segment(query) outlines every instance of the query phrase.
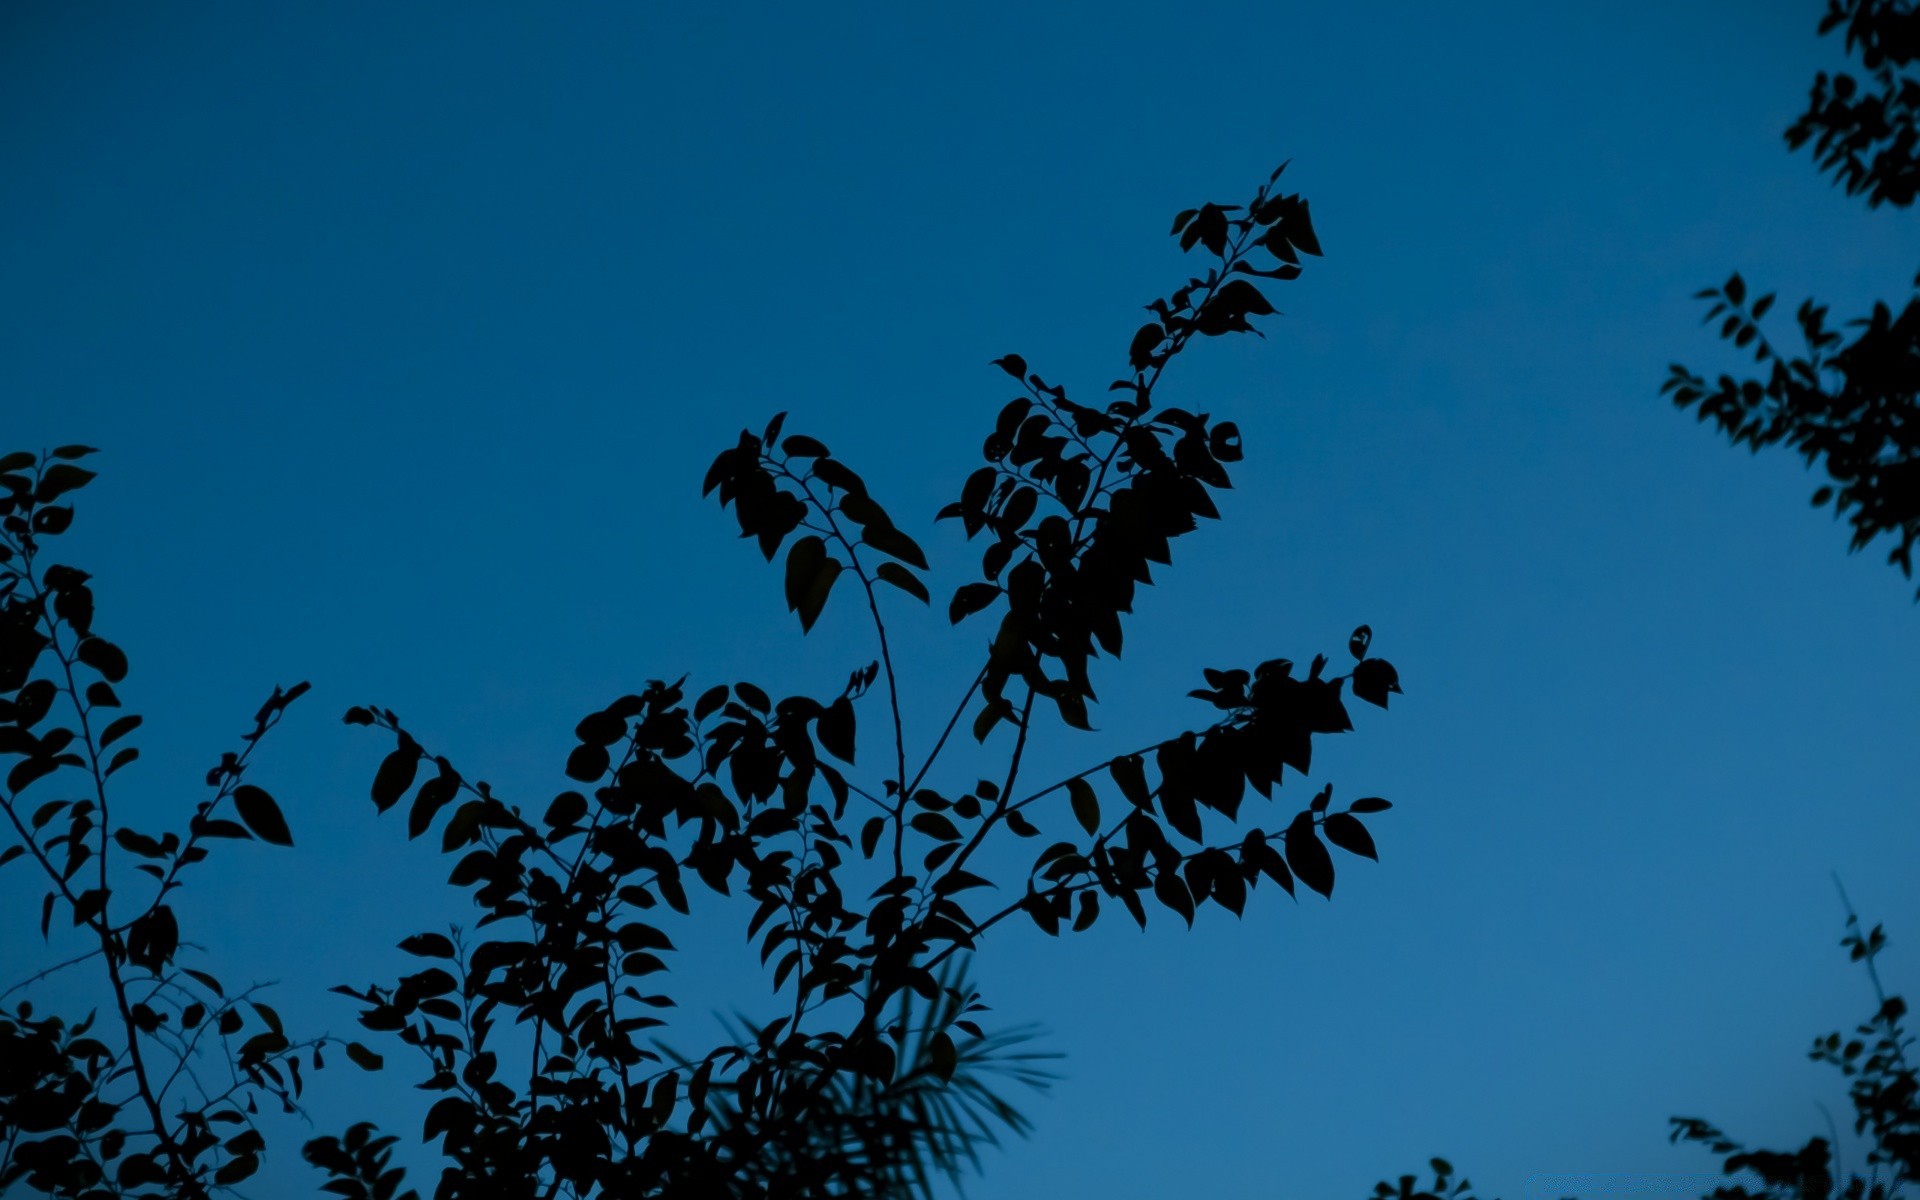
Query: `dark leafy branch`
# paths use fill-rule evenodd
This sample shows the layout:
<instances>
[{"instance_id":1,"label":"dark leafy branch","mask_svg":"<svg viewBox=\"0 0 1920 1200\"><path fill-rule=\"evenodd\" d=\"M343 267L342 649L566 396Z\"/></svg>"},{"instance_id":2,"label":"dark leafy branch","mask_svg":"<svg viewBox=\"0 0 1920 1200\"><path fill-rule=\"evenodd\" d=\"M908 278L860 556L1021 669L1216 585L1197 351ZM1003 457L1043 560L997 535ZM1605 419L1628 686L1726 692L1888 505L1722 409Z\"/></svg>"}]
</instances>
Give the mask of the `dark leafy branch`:
<instances>
[{"instance_id":1,"label":"dark leafy branch","mask_svg":"<svg viewBox=\"0 0 1920 1200\"><path fill-rule=\"evenodd\" d=\"M80 463L94 452L78 445L0 457L0 759L8 764L0 804L15 840L0 850L0 867L24 858L38 867L48 886L39 910L39 933L50 940L56 916L92 946L7 988L8 996L60 971L98 962L110 1002L110 1021L42 1013L26 998L0 1019L0 1191L18 1182L47 1194L204 1196L233 1187L257 1171L265 1143L252 1118L263 1096L292 1111L304 1089L301 1062L319 1069L326 1038L293 1041L276 1012L250 988L230 997L216 976L180 961L186 947L171 900L185 869L208 858L210 841L233 839L292 845L288 824L271 794L245 778L253 751L308 685L272 692L236 751L225 753L205 777L212 796L196 805L184 832L149 833L114 819L111 801L119 774L136 760L140 716L123 713L119 690L129 672L126 654L99 631L87 572L43 559L49 543L70 529L73 495L95 477ZM59 780L80 779L81 797L45 795ZM225 1067L225 1081L201 1077L209 1063Z\"/></svg>"},{"instance_id":2,"label":"dark leafy branch","mask_svg":"<svg viewBox=\"0 0 1920 1200\"><path fill-rule=\"evenodd\" d=\"M1911 579L1914 542L1920 535L1920 297L1910 296L1902 308L1877 302L1868 316L1830 328L1827 307L1807 299L1795 312L1803 349L1783 353L1768 340L1760 325L1774 302L1773 293L1753 297L1737 272L1721 286L1698 293L1711 304L1706 317L1737 350L1750 351L1761 374L1744 378L1728 373L1711 380L1676 363L1661 391L1715 425L1735 443L1753 449L1782 444L1799 452L1809 465L1821 464L1831 481L1812 493L1815 507L1831 504L1852 526L1851 548L1857 551L1884 534L1894 539L1888 558ZM1920 180L1919 83L1906 72L1920 52L1920 14L1902 0L1831 0L1820 31L1845 27L1845 43L1874 75L1870 90L1847 74L1817 76L1807 110L1786 133L1790 147L1811 143L1819 169L1834 174L1850 195L1866 194L1869 204L1909 208Z\"/></svg>"}]
</instances>

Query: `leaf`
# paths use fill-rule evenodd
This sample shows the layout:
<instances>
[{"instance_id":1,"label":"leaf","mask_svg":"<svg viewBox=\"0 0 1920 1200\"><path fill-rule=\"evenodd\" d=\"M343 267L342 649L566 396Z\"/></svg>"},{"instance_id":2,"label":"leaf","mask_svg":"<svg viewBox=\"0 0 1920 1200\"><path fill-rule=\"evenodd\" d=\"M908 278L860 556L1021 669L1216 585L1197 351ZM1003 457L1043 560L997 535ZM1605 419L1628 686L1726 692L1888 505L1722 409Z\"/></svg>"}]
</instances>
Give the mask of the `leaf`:
<instances>
[{"instance_id":1,"label":"leaf","mask_svg":"<svg viewBox=\"0 0 1920 1200\"><path fill-rule=\"evenodd\" d=\"M56 448L50 453L53 458L64 460L75 460L97 452L97 448L82 444L68 444Z\"/></svg>"},{"instance_id":2,"label":"leaf","mask_svg":"<svg viewBox=\"0 0 1920 1200\"><path fill-rule=\"evenodd\" d=\"M408 744L400 747L386 756L379 767L371 788L371 796L379 811L384 812L397 803L412 785L421 755L418 747Z\"/></svg>"},{"instance_id":3,"label":"leaf","mask_svg":"<svg viewBox=\"0 0 1920 1200\"><path fill-rule=\"evenodd\" d=\"M399 948L410 955L446 959L455 958L455 948L451 940L444 935L432 933L418 933L407 938L398 944Z\"/></svg>"},{"instance_id":4,"label":"leaf","mask_svg":"<svg viewBox=\"0 0 1920 1200\"><path fill-rule=\"evenodd\" d=\"M1129 755L1115 760L1109 765L1109 773L1126 798L1137 808L1145 810L1150 809L1150 792L1145 779L1142 758L1137 755Z\"/></svg>"},{"instance_id":5,"label":"leaf","mask_svg":"<svg viewBox=\"0 0 1920 1200\"><path fill-rule=\"evenodd\" d=\"M380 1070L383 1065L383 1057L357 1042L348 1042L346 1048L347 1057L357 1066L366 1071L372 1072Z\"/></svg>"},{"instance_id":6,"label":"leaf","mask_svg":"<svg viewBox=\"0 0 1920 1200\"><path fill-rule=\"evenodd\" d=\"M1190 928L1193 923L1195 908L1192 896L1185 883L1170 870L1162 870L1158 874L1153 887L1155 896L1164 905L1181 916Z\"/></svg>"},{"instance_id":7,"label":"leaf","mask_svg":"<svg viewBox=\"0 0 1920 1200\"><path fill-rule=\"evenodd\" d=\"M930 604L930 593L924 584L903 566L893 562L883 562L876 569L876 576L881 580L889 583L915 597L925 604Z\"/></svg>"},{"instance_id":8,"label":"leaf","mask_svg":"<svg viewBox=\"0 0 1920 1200\"><path fill-rule=\"evenodd\" d=\"M1285 860L1295 876L1313 890L1326 897L1330 897L1334 881L1334 870L1330 856L1316 835L1311 814L1303 813L1296 816L1285 832Z\"/></svg>"},{"instance_id":9,"label":"leaf","mask_svg":"<svg viewBox=\"0 0 1920 1200\"><path fill-rule=\"evenodd\" d=\"M103 749L135 729L143 722L139 715L128 714L113 721L105 728L100 736L99 745Z\"/></svg>"},{"instance_id":10,"label":"leaf","mask_svg":"<svg viewBox=\"0 0 1920 1200\"><path fill-rule=\"evenodd\" d=\"M725 703L729 690L726 685L720 684L712 687L703 692L694 705L693 713L695 721L703 721L714 713Z\"/></svg>"},{"instance_id":11,"label":"leaf","mask_svg":"<svg viewBox=\"0 0 1920 1200\"><path fill-rule=\"evenodd\" d=\"M986 583L965 584L957 590L949 606L950 623L957 624L967 616L984 608L1000 596L1002 589L995 585Z\"/></svg>"},{"instance_id":12,"label":"leaf","mask_svg":"<svg viewBox=\"0 0 1920 1200\"><path fill-rule=\"evenodd\" d=\"M1053 697L1062 720L1070 727L1084 731L1092 731L1087 711L1085 700L1082 696L1062 691Z\"/></svg>"},{"instance_id":13,"label":"leaf","mask_svg":"<svg viewBox=\"0 0 1920 1200\"><path fill-rule=\"evenodd\" d=\"M7 783L8 790L16 795L21 792L33 782L55 771L59 765L52 757L35 757L23 759L12 767L8 774Z\"/></svg>"},{"instance_id":14,"label":"leaf","mask_svg":"<svg viewBox=\"0 0 1920 1200\"><path fill-rule=\"evenodd\" d=\"M815 570L805 590L799 598L796 609L802 624L803 633L808 632L818 617L833 587L843 568L839 562L831 558L823 558Z\"/></svg>"},{"instance_id":15,"label":"leaf","mask_svg":"<svg viewBox=\"0 0 1920 1200\"><path fill-rule=\"evenodd\" d=\"M785 597L789 611L797 611L812 586L814 577L827 557L823 538L815 534L798 539L789 549L785 569ZM803 624L810 626L811 621L803 616Z\"/></svg>"},{"instance_id":16,"label":"leaf","mask_svg":"<svg viewBox=\"0 0 1920 1200\"><path fill-rule=\"evenodd\" d=\"M962 835L952 821L943 814L923 811L915 815L909 822L911 827L940 841L956 841Z\"/></svg>"},{"instance_id":17,"label":"leaf","mask_svg":"<svg viewBox=\"0 0 1920 1200\"><path fill-rule=\"evenodd\" d=\"M991 365L998 366L1015 379L1024 382L1027 372L1027 364L1023 357L1017 354L1010 354L994 360ZM29 465L32 461L30 455L27 460Z\"/></svg>"},{"instance_id":18,"label":"leaf","mask_svg":"<svg viewBox=\"0 0 1920 1200\"><path fill-rule=\"evenodd\" d=\"M884 817L874 816L864 824L860 837L861 848L864 857L872 859L887 822Z\"/></svg>"},{"instance_id":19,"label":"leaf","mask_svg":"<svg viewBox=\"0 0 1920 1200\"><path fill-rule=\"evenodd\" d=\"M1077 778L1070 781L1068 785L1072 809L1078 822L1089 835L1097 834L1101 824L1100 810L1096 794L1092 786L1083 778Z\"/></svg>"},{"instance_id":20,"label":"leaf","mask_svg":"<svg viewBox=\"0 0 1920 1200\"><path fill-rule=\"evenodd\" d=\"M1380 659L1368 659L1356 665L1351 677L1351 685L1354 696L1384 709L1388 707L1389 694L1401 692L1396 669L1390 663Z\"/></svg>"},{"instance_id":21,"label":"leaf","mask_svg":"<svg viewBox=\"0 0 1920 1200\"><path fill-rule=\"evenodd\" d=\"M1144 370L1154 362L1154 352L1165 339L1165 328L1157 323L1148 323L1136 331L1129 348L1129 363L1137 371Z\"/></svg>"},{"instance_id":22,"label":"leaf","mask_svg":"<svg viewBox=\"0 0 1920 1200\"><path fill-rule=\"evenodd\" d=\"M831 487L849 495L866 496L866 488L862 479L848 467L834 459L822 458L814 462L813 473L816 478Z\"/></svg>"},{"instance_id":23,"label":"leaf","mask_svg":"<svg viewBox=\"0 0 1920 1200\"><path fill-rule=\"evenodd\" d=\"M817 440L804 435L793 435L786 438L781 444L782 451L789 457L808 458L826 457L829 453L828 448Z\"/></svg>"},{"instance_id":24,"label":"leaf","mask_svg":"<svg viewBox=\"0 0 1920 1200\"><path fill-rule=\"evenodd\" d=\"M1376 846L1370 834L1358 819L1345 813L1332 813L1325 818L1323 829L1327 839L1335 845L1349 852L1378 861Z\"/></svg>"},{"instance_id":25,"label":"leaf","mask_svg":"<svg viewBox=\"0 0 1920 1200\"><path fill-rule=\"evenodd\" d=\"M257 786L241 785L234 790L233 797L237 813L250 830L263 841L276 845L293 846L293 841L289 828L280 809L269 793Z\"/></svg>"},{"instance_id":26,"label":"leaf","mask_svg":"<svg viewBox=\"0 0 1920 1200\"><path fill-rule=\"evenodd\" d=\"M822 747L837 758L848 763L855 762L855 737L856 723L853 705L850 697L842 696L829 705L816 720L815 729L816 737Z\"/></svg>"},{"instance_id":27,"label":"leaf","mask_svg":"<svg viewBox=\"0 0 1920 1200\"><path fill-rule=\"evenodd\" d=\"M950 1035L943 1030L933 1036L928 1045L930 1064L935 1074L944 1081L951 1080L959 1060L958 1052Z\"/></svg>"},{"instance_id":28,"label":"leaf","mask_svg":"<svg viewBox=\"0 0 1920 1200\"><path fill-rule=\"evenodd\" d=\"M92 920L103 912L110 896L109 889L95 888L80 893L73 901L73 924L77 926Z\"/></svg>"},{"instance_id":29,"label":"leaf","mask_svg":"<svg viewBox=\"0 0 1920 1200\"><path fill-rule=\"evenodd\" d=\"M36 503L45 505L64 493L83 487L97 476L92 471L65 463L57 463L47 468L41 476L34 497Z\"/></svg>"},{"instance_id":30,"label":"leaf","mask_svg":"<svg viewBox=\"0 0 1920 1200\"><path fill-rule=\"evenodd\" d=\"M591 783L600 779L608 770L611 764L610 754L606 746L587 743L583 743L575 746L569 755L565 768L568 777L578 781ZM423 785L423 794L427 788Z\"/></svg>"},{"instance_id":31,"label":"leaf","mask_svg":"<svg viewBox=\"0 0 1920 1200\"><path fill-rule=\"evenodd\" d=\"M95 670L109 683L120 683L127 674L128 666L125 654L112 643L98 637L90 637L80 643L76 655L79 660Z\"/></svg>"},{"instance_id":32,"label":"leaf","mask_svg":"<svg viewBox=\"0 0 1920 1200\"><path fill-rule=\"evenodd\" d=\"M1369 626L1363 624L1355 629L1350 637L1349 646L1350 653L1357 660L1364 660L1372 638L1372 632Z\"/></svg>"},{"instance_id":33,"label":"leaf","mask_svg":"<svg viewBox=\"0 0 1920 1200\"><path fill-rule=\"evenodd\" d=\"M922 571L929 567L923 551L909 536L890 525L866 524L863 530L861 542Z\"/></svg>"},{"instance_id":34,"label":"leaf","mask_svg":"<svg viewBox=\"0 0 1920 1200\"><path fill-rule=\"evenodd\" d=\"M1385 811L1391 808L1390 802L1382 798L1376 797L1368 797L1354 800L1349 806L1349 811L1355 813L1376 813Z\"/></svg>"}]
</instances>

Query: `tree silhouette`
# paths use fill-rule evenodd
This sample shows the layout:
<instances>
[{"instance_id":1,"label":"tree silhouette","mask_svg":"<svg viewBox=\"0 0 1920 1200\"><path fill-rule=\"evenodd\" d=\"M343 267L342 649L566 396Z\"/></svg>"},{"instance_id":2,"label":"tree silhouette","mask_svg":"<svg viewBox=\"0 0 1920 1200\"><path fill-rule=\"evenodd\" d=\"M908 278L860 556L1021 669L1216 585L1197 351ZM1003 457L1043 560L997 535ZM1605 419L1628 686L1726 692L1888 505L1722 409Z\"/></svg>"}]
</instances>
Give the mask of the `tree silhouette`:
<instances>
[{"instance_id":1,"label":"tree silhouette","mask_svg":"<svg viewBox=\"0 0 1920 1200\"><path fill-rule=\"evenodd\" d=\"M1723 284L1697 294L1711 303L1706 317L1737 349L1750 350L1763 375L1742 380L1724 373L1712 382L1676 363L1662 389L1681 408L1696 406L1699 419L1712 421L1735 443L1753 450L1782 443L1800 452L1809 465L1820 461L1833 482L1814 491L1811 502L1849 516L1854 551L1887 533L1895 539L1888 558L1911 578L1914 541L1920 537L1920 292L1897 314L1883 301L1867 316L1847 323L1852 339L1827 324L1828 307L1806 300L1795 313L1804 350L1784 353L1765 336L1760 324L1774 303L1775 294L1754 295L1737 272ZM1845 27L1844 42L1871 74L1865 83L1847 74L1817 75L1807 108L1785 136L1793 149L1810 144L1819 169L1834 176L1850 195L1866 195L1870 206L1910 207L1920 184L1920 80L1909 72L1920 51L1920 13L1904 0L1831 0L1819 32Z\"/></svg>"},{"instance_id":2,"label":"tree silhouette","mask_svg":"<svg viewBox=\"0 0 1920 1200\"><path fill-rule=\"evenodd\" d=\"M805 633L847 576L871 618L875 655L833 692L777 698L755 683L650 682L579 720L558 795L527 808L452 763L389 709L359 705L344 718L393 738L370 787L378 811L404 809L410 838L434 833L481 914L471 931L420 931L400 943L421 967L389 983L335 988L359 1004L358 1021L438 1094L421 1135L445 1159L435 1197L883 1195L925 1190L934 1173L957 1174L996 1133L1025 1123L990 1081L1045 1082L1025 1032L983 1029L979 995L959 969L997 924L1021 915L1049 934L1084 931L1115 905L1144 928L1151 905L1191 923L1208 903L1238 915L1260 883L1332 895L1336 869L1328 847L1376 858L1364 817L1390 807L1374 796L1335 806L1327 783L1281 820L1264 815L1286 771L1309 772L1314 737L1351 730L1345 692L1384 709L1400 683L1363 624L1348 639L1351 670L1330 675L1328 657L1199 671L1207 719L1037 787L1021 774L1030 747L1060 729L1089 730L1095 660L1122 654L1124 617L1179 538L1219 515L1212 498L1243 453L1236 425L1159 400L1166 369L1198 340L1244 332L1275 310L1262 289L1295 278L1320 248L1306 200L1278 191L1278 169L1245 205L1205 204L1178 214L1172 234L1206 265L1149 309L1104 406L1081 405L1010 353L995 362L1015 383L955 501L938 513L984 544L979 577L951 596L949 620L996 619L980 667L931 745L910 745L900 722L902 680L885 613L899 598L930 605L926 556L852 469L779 416L718 454L704 484L782 575L785 601ZM109 828L106 778L132 760L112 747L133 725L96 726L126 668L123 654L94 634L84 572L42 564L41 545L72 519L56 499L89 479L74 448L6 459L2 751L18 759L1 798L20 842L50 881L41 928L60 910L90 932L123 1021L110 1038L23 1006L1 1026L0 1188L17 1179L54 1194L204 1195L238 1183L257 1166L264 1141L237 1100L261 1090L291 1106L327 1038L293 1043L272 1009L184 966L166 897L214 836L292 842L277 805L243 776L252 748L306 686L275 692L182 837ZM703 1053L669 1048L671 929L705 895L739 899L748 939L770 972L773 1007ZM336 1195L401 1196L394 1138L366 1121L304 1148ZM201 1030L239 1038L234 1086L171 1118L160 1106L203 1051ZM951 778L940 757L960 724L1004 756L991 778ZM25 790L63 770L91 776L95 799L26 810ZM981 849L993 838L1039 839L1025 878L990 878ZM110 862L153 875L158 887L111 908ZM364 1070L385 1069L377 1050L352 1042L343 1051ZM162 1052L179 1066L160 1082L149 1064ZM73 725L35 730L58 704ZM91 858L98 887L70 884Z\"/></svg>"}]
</instances>

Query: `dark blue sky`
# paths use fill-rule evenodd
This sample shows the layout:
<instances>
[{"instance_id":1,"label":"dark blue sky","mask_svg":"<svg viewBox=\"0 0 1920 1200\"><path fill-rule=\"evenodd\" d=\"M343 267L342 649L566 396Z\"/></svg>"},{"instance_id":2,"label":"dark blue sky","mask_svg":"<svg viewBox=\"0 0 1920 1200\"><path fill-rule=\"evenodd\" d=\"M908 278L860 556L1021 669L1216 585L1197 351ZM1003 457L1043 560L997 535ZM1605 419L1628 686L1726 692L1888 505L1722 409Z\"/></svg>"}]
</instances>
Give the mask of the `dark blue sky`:
<instances>
[{"instance_id":1,"label":"dark blue sky","mask_svg":"<svg viewBox=\"0 0 1920 1200\"><path fill-rule=\"evenodd\" d=\"M1711 1164L1663 1141L1667 1114L1707 1115L1756 1140L1799 1144L1845 1096L1803 1048L1868 1011L1866 981L1845 963L1830 870L1893 932L1890 982L1914 986L1920 907L1909 875L1920 819L1912 768L1920 631L1911 585L1806 500L1816 482L1792 456L1738 454L1656 394L1668 363L1725 364L1690 295L1738 268L1789 308L1811 292L1846 314L1907 288L1920 253L1912 218L1847 201L1780 141L1815 69L1837 61L1808 3L1376 5L728 6L11 4L0 10L0 450L83 440L104 448L65 553L96 573L102 628L133 654L127 695L149 724L127 792L150 823L185 819L200 775L274 683L315 682L263 758L299 847L233 847L187 891L184 920L230 976L275 979L289 1024L351 1032L351 1005L322 988L393 975L400 936L463 914L438 858L365 798L381 741L337 722L349 703L388 704L465 768L531 805L556 791L574 720L650 678L753 679L778 692L832 692L872 651L850 595L802 642L771 572L698 488L711 454L780 408L857 468L935 559L936 595L969 578L975 551L924 518L956 494L1009 382L986 361L1012 350L1089 400L1118 372L1141 304L1185 276L1166 221L1192 202L1238 199L1286 157L1328 253L1283 292L1267 339L1198 346L1163 398L1238 421L1249 452L1220 522L1186 541L1101 675L1097 737L1056 732L1036 747L1031 778L1051 778L1196 719L1197 669L1333 651L1365 620L1408 693L1315 760L1340 795L1385 794L1398 806L1374 824L1383 862L1346 867L1331 904L1261 892L1241 922L1209 909L1195 930L1112 921L1063 942L1009 927L976 966L999 1015L1047 1023L1067 1077L1033 1109L1040 1135L989 1161L982 1196L1346 1196L1444 1151L1489 1192L1520 1198L1535 1172L1673 1172ZM908 731L925 739L969 676L981 632L901 603L894 618L909 667ZM682 953L675 984L700 1042L708 1010L756 995L741 911L723 910ZM422 1107L403 1081L328 1072L313 1097L322 1126ZM18 865L0 878L0 904L19 916L39 897ZM24 915L3 929L8 964L38 956ZM306 1184L287 1139L262 1192Z\"/></svg>"}]
</instances>

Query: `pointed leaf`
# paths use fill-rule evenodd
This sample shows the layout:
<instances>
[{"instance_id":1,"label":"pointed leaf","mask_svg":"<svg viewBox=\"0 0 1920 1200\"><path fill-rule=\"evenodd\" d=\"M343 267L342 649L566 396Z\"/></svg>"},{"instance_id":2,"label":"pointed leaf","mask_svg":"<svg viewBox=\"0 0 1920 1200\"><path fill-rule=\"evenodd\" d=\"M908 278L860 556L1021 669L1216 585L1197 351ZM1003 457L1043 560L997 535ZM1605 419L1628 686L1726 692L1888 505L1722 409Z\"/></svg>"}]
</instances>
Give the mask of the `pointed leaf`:
<instances>
[{"instance_id":1,"label":"pointed leaf","mask_svg":"<svg viewBox=\"0 0 1920 1200\"><path fill-rule=\"evenodd\" d=\"M241 785L234 790L233 797L237 813L250 830L263 841L276 845L291 846L293 842L288 826L280 809L268 792L251 785Z\"/></svg>"}]
</instances>

